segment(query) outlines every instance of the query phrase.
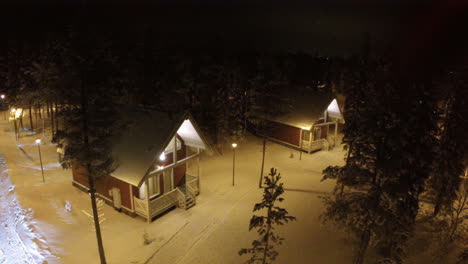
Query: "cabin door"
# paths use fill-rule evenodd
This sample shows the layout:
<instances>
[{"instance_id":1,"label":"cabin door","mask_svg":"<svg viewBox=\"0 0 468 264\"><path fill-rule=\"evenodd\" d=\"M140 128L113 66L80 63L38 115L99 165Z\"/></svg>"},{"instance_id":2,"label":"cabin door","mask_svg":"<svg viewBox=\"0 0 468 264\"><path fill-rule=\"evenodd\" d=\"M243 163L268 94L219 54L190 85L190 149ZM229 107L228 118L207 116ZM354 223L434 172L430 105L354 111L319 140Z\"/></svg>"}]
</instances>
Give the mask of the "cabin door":
<instances>
[{"instance_id":1,"label":"cabin door","mask_svg":"<svg viewBox=\"0 0 468 264\"><path fill-rule=\"evenodd\" d=\"M172 190L173 190L173 186L172 169L171 169L163 172L164 191L164 193L166 193Z\"/></svg>"},{"instance_id":2,"label":"cabin door","mask_svg":"<svg viewBox=\"0 0 468 264\"><path fill-rule=\"evenodd\" d=\"M115 187L111 189L113 204L114 208L119 209L121 208L121 196L120 189Z\"/></svg>"}]
</instances>

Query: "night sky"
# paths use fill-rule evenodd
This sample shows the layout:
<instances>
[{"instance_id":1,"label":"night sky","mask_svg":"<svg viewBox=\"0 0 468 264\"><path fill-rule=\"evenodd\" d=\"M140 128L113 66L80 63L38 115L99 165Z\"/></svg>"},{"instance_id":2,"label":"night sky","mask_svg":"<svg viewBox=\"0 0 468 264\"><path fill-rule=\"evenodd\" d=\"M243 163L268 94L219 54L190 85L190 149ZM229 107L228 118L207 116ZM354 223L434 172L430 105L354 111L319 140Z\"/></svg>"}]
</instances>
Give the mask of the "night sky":
<instances>
[{"instance_id":1,"label":"night sky","mask_svg":"<svg viewBox=\"0 0 468 264\"><path fill-rule=\"evenodd\" d=\"M268 51L302 51L329 56L346 56L362 52L364 35L366 31L370 36L372 52L380 54L390 51L398 53L403 57L414 56L422 59L430 54L441 57L451 56L456 53L459 58L466 58L463 46L466 44L466 6L459 1L435 1L409 5L398 1L384 1L377 5L362 1L323 1L310 1L314 4L299 2L290 2L282 5L278 1L273 4L260 1L250 4L245 1L160 1L156 4L149 5L140 0L129 4L124 1L101 2L91 1L85 5L79 3L85 1L64 1L69 4L56 4L52 2L36 4L24 0L22 4L3 3L2 14L2 30L11 34L25 34L29 38L54 30L61 30L72 21L80 23L87 21L92 25L106 25L117 32L127 28L131 30L141 30L148 27L158 36L158 45L187 48L207 47L230 50L254 49ZM81 13L86 13L86 18L82 17Z\"/></svg>"}]
</instances>

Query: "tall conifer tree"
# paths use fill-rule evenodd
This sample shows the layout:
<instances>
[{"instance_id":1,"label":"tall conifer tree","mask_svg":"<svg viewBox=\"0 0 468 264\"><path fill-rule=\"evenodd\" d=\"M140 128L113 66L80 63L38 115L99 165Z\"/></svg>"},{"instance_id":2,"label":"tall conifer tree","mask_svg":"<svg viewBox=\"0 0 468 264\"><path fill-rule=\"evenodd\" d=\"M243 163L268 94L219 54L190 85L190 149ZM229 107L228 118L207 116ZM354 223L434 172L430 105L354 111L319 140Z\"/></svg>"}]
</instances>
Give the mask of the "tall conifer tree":
<instances>
[{"instance_id":1,"label":"tall conifer tree","mask_svg":"<svg viewBox=\"0 0 468 264\"><path fill-rule=\"evenodd\" d=\"M346 92L346 102L344 116L346 121L343 141L347 146L346 166L340 167L330 167L324 170L324 179L332 178L337 180L334 195L326 201L326 210L323 215L324 221L332 221L342 228L355 234L358 243L353 264L363 264L369 246L373 246L379 257L377 263L402 263L404 256L404 244L411 234L419 206L419 196L423 189L423 185L429 174L429 170L433 157L433 152L435 124L433 99L429 95L428 90L431 84L420 80L408 79L398 75L386 64L379 64L375 66L361 65L361 71L353 72L348 76L349 84Z\"/></svg>"}]
</instances>

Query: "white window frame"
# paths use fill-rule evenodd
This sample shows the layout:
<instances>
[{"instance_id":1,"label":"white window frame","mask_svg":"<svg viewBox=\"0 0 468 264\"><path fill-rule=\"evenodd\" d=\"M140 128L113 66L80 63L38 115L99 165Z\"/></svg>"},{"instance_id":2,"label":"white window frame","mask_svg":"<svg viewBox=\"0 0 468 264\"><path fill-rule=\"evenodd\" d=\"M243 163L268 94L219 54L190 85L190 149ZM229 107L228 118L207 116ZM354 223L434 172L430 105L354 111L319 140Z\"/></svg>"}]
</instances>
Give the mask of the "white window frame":
<instances>
[{"instance_id":1,"label":"white window frame","mask_svg":"<svg viewBox=\"0 0 468 264\"><path fill-rule=\"evenodd\" d=\"M155 197L161 194L160 181L160 174L158 173L148 177L148 187L149 197L150 199Z\"/></svg>"}]
</instances>

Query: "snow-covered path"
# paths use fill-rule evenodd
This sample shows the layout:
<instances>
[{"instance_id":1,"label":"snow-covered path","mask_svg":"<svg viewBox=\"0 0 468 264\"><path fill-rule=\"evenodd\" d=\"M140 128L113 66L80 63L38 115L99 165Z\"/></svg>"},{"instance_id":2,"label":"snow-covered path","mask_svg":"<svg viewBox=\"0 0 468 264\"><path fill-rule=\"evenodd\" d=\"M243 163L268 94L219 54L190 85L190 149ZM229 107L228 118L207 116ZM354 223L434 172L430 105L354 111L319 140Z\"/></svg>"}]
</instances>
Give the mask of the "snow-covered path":
<instances>
[{"instance_id":1,"label":"snow-covered path","mask_svg":"<svg viewBox=\"0 0 468 264\"><path fill-rule=\"evenodd\" d=\"M0 263L10 264L19 263L36 263L26 244L35 243L32 241L26 241L25 245L20 234L29 232L23 222L25 216L23 210L19 204L14 191L14 187L8 177L6 165L2 157L0 157L0 227Z\"/></svg>"}]
</instances>

